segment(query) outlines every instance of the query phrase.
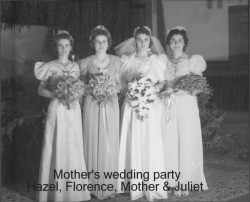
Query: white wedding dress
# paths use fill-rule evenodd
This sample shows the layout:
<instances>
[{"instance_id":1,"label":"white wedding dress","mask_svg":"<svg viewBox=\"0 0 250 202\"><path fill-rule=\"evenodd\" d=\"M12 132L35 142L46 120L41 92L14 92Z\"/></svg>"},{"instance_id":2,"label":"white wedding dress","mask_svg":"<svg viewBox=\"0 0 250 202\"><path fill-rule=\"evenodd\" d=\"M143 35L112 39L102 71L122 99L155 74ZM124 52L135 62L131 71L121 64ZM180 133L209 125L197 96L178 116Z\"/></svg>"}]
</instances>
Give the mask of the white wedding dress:
<instances>
[{"instance_id":1,"label":"white wedding dress","mask_svg":"<svg viewBox=\"0 0 250 202\"><path fill-rule=\"evenodd\" d=\"M122 119L119 160L119 171L122 172L125 170L128 172L132 170L136 172L149 172L149 180L147 181L140 179L119 179L118 184L118 190L120 193L125 192L122 186L122 182L126 185L129 181L131 185L140 183L151 184L159 184L158 190L152 191L138 191L140 190L130 191L131 200L136 200L146 195L147 200L152 201L155 199L167 199L167 191L163 190L165 179L159 179L155 181L153 179L153 172L165 172L161 124L161 114L163 106L161 100L157 98L149 111L149 117L143 122L137 118L137 116L130 104L130 100L126 97L123 105L122 114ZM134 78L136 74L140 73L152 79L155 83L159 80L164 80L164 75L166 67L166 59L165 55L151 55L148 60L144 60L137 58L134 54L130 56L124 56L121 58L123 63L122 72L122 84L126 83L130 81Z\"/></svg>"}]
</instances>

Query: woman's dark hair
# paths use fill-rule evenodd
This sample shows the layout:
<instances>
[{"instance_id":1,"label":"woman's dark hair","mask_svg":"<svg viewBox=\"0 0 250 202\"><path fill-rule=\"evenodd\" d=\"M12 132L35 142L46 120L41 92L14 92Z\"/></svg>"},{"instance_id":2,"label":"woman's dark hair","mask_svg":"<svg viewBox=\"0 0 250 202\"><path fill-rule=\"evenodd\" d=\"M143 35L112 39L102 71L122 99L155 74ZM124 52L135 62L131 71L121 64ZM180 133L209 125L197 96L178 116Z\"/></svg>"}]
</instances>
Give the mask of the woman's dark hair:
<instances>
[{"instance_id":1,"label":"woman's dark hair","mask_svg":"<svg viewBox=\"0 0 250 202\"><path fill-rule=\"evenodd\" d=\"M134 35L133 33L135 40L139 34L144 34L150 37L150 40L149 49L153 44L151 37L151 31L147 26L147 28L143 26L139 27L137 27L134 31Z\"/></svg>"},{"instance_id":2,"label":"woman's dark hair","mask_svg":"<svg viewBox=\"0 0 250 202\"><path fill-rule=\"evenodd\" d=\"M183 51L185 51L188 44L189 40L187 36L186 30L182 29L184 30L175 29L172 29L168 34L166 40L166 44L169 45L170 45L171 38L175 35L180 35L182 36L184 40L184 44Z\"/></svg>"},{"instance_id":3,"label":"woman's dark hair","mask_svg":"<svg viewBox=\"0 0 250 202\"><path fill-rule=\"evenodd\" d=\"M102 35L107 37L108 45L108 50L112 45L112 39L109 31L103 26L101 27L103 28L98 28L98 26L92 30L91 33L89 40L90 47L94 48L94 46L95 40L97 36Z\"/></svg>"},{"instance_id":4,"label":"woman's dark hair","mask_svg":"<svg viewBox=\"0 0 250 202\"><path fill-rule=\"evenodd\" d=\"M53 50L54 54L58 55L57 49L58 41L61 39L68 39L70 42L70 44L72 48L69 55L70 57L73 53L73 51L74 41L71 35L66 31L62 33L61 34L59 30L58 32L60 33L56 33L58 34L54 37L53 42Z\"/></svg>"}]
</instances>

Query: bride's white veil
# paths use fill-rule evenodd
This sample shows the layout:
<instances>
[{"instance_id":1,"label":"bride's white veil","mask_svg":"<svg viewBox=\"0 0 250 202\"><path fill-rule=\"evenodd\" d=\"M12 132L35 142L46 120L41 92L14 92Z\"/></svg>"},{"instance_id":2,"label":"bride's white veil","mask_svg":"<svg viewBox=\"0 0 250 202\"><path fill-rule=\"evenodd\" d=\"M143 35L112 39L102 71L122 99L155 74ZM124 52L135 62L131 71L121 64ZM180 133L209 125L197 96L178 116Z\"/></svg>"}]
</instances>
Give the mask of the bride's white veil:
<instances>
[{"instance_id":1,"label":"bride's white veil","mask_svg":"<svg viewBox=\"0 0 250 202\"><path fill-rule=\"evenodd\" d=\"M115 47L115 51L120 58L122 55L126 55L128 56L136 52L137 49L135 41L135 37L131 37ZM165 52L162 46L160 41L155 37L154 36L150 36L150 37L152 41L152 46L150 48L152 53L157 54L165 54Z\"/></svg>"},{"instance_id":2,"label":"bride's white veil","mask_svg":"<svg viewBox=\"0 0 250 202\"><path fill-rule=\"evenodd\" d=\"M165 54L164 48L162 46L160 40L159 41L156 37L152 36L151 35L152 42L153 44L150 48L153 53L158 54Z\"/></svg>"},{"instance_id":3,"label":"bride's white veil","mask_svg":"<svg viewBox=\"0 0 250 202\"><path fill-rule=\"evenodd\" d=\"M120 58L122 55L126 55L128 56L134 53L135 51L136 53L136 48L135 39L136 38L132 37L128 39L123 42L114 48L115 50L115 51Z\"/></svg>"}]
</instances>

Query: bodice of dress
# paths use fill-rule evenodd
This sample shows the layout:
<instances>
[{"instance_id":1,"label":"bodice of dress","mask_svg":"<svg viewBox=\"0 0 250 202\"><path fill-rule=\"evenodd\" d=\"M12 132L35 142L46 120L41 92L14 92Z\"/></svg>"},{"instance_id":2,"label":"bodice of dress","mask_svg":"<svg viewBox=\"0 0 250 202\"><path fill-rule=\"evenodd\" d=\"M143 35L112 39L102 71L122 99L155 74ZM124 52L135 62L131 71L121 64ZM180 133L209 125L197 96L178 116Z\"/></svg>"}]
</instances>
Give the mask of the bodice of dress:
<instances>
[{"instance_id":1,"label":"bodice of dress","mask_svg":"<svg viewBox=\"0 0 250 202\"><path fill-rule=\"evenodd\" d=\"M178 61L176 61L169 59L167 60L166 67L165 79L168 80L172 80L177 77L185 75L192 73L191 72L195 74L202 75L202 72L205 71L206 67L206 63L203 57L199 55L193 55L193 56L189 58L187 55L184 55L182 59Z\"/></svg>"},{"instance_id":2,"label":"bodice of dress","mask_svg":"<svg viewBox=\"0 0 250 202\"><path fill-rule=\"evenodd\" d=\"M106 74L116 81L117 84L120 84L120 80L121 64L120 59L116 56L111 55L107 55L109 59L109 64L105 67L105 71L101 71L101 69L97 67L94 63L94 55L92 55L82 60L80 64L80 71L81 79L87 84L91 78L92 78L97 74L103 73Z\"/></svg>"},{"instance_id":3,"label":"bodice of dress","mask_svg":"<svg viewBox=\"0 0 250 202\"><path fill-rule=\"evenodd\" d=\"M164 80L164 75L166 67L166 56L164 55L152 55L147 59L145 60L135 57L135 54L134 54L130 56L122 56L121 60L122 60L123 63L122 68L122 78L123 82L128 82L132 80L135 76L141 74L148 77L152 79L155 83L160 80Z\"/></svg>"},{"instance_id":4,"label":"bodice of dress","mask_svg":"<svg viewBox=\"0 0 250 202\"><path fill-rule=\"evenodd\" d=\"M70 61L67 65L63 65L55 60L47 63L41 62L36 62L35 65L34 71L35 77L39 80L44 81L48 80L48 84L47 88L51 90L55 89L55 88L60 77L61 77L64 75L69 75L76 78L79 78L80 72L78 64Z\"/></svg>"}]
</instances>

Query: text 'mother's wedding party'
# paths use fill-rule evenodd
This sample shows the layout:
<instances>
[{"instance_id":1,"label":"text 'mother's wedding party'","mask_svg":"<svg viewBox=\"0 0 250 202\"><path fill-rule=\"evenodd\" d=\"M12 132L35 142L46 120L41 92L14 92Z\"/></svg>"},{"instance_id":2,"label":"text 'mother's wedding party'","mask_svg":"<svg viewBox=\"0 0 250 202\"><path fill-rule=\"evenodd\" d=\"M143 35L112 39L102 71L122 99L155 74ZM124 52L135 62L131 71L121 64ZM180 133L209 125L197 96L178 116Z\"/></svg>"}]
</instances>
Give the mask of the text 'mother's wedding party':
<instances>
[{"instance_id":1,"label":"text 'mother's wedding party'","mask_svg":"<svg viewBox=\"0 0 250 202\"><path fill-rule=\"evenodd\" d=\"M1 2L2 17L1 38L1 77L1 92L2 184L3 201L71 202L76 201L210 201L249 201L249 166L247 162L249 158L248 148L249 143L248 108L249 80L247 47L248 39L245 24L247 1L236 0L198 1L182 1L163 0L73 1L12 2ZM13 18L8 17L7 11L11 11Z\"/></svg>"}]
</instances>

